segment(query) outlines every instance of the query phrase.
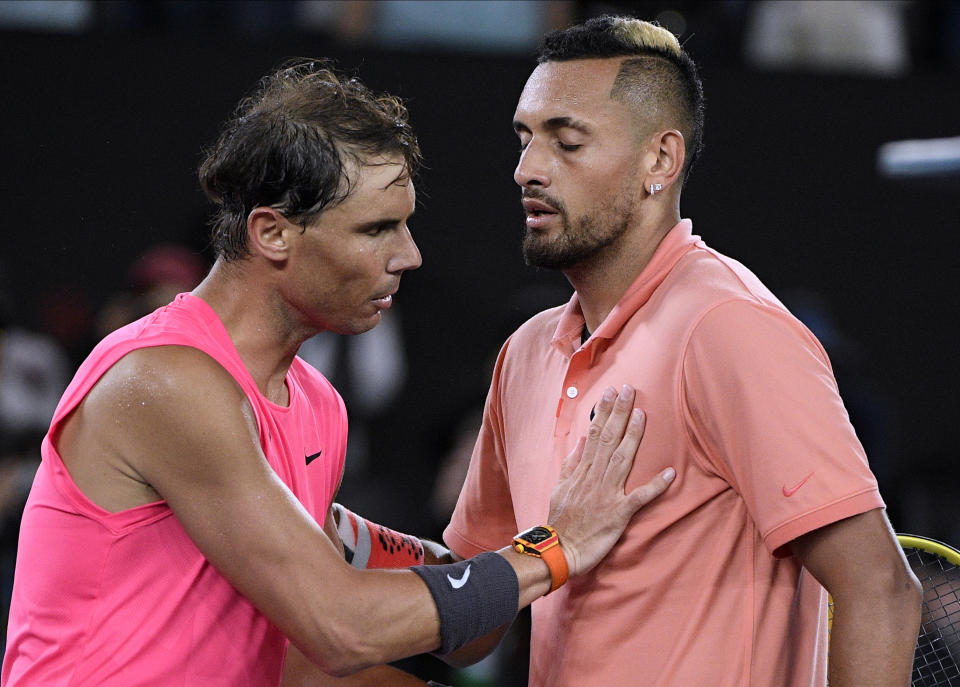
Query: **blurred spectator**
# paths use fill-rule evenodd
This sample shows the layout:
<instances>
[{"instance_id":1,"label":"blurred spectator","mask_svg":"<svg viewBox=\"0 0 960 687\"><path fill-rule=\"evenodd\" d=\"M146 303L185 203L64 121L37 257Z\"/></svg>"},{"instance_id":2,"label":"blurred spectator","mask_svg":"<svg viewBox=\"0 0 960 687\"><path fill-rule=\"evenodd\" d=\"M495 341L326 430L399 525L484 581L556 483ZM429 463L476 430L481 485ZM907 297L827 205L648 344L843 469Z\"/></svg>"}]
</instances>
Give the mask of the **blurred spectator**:
<instances>
[{"instance_id":1,"label":"blurred spectator","mask_svg":"<svg viewBox=\"0 0 960 687\"><path fill-rule=\"evenodd\" d=\"M207 269L206 263L193 251L175 244L161 244L147 249L129 267L126 278L128 287L110 297L97 315L96 328L96 338L98 339L172 301L178 293L192 290L203 278Z\"/></svg>"},{"instance_id":2,"label":"blurred spectator","mask_svg":"<svg viewBox=\"0 0 960 687\"><path fill-rule=\"evenodd\" d=\"M365 40L386 48L415 50L427 48L443 48L486 52L531 51L544 31L563 26L573 21L575 4L567 0L487 0L480 2L465 0L448 0L442 3L431 0L346 0L341 3L338 23L341 38L345 40ZM310 24L313 16L329 22L329 4L319 2L302 2L300 11L303 22Z\"/></svg>"},{"instance_id":3,"label":"blurred spectator","mask_svg":"<svg viewBox=\"0 0 960 687\"><path fill-rule=\"evenodd\" d=\"M5 450L23 447L23 437L43 436L59 399L69 380L70 368L68 360L61 347L50 337L23 329L11 323L0 323L0 444Z\"/></svg>"},{"instance_id":4,"label":"blurred spectator","mask_svg":"<svg viewBox=\"0 0 960 687\"><path fill-rule=\"evenodd\" d=\"M258 35L277 30L309 32L349 45L364 43L375 47L403 50L438 49L496 53L529 51L543 32L602 14L626 14L656 21L689 43L688 50L698 59L714 64L747 62L762 67L886 75L901 74L913 64L932 68L960 66L960 3L952 0L682 0L119 0L0 0L0 30L66 32L146 30L185 33L236 33Z\"/></svg>"},{"instance_id":5,"label":"blurred spectator","mask_svg":"<svg viewBox=\"0 0 960 687\"><path fill-rule=\"evenodd\" d=\"M2 283L3 274L0 269L0 631L5 632L16 554L20 517L40 459L39 447L60 397L67 385L71 371L67 355L53 338L21 327L15 318L13 294Z\"/></svg>"},{"instance_id":6,"label":"blurred spectator","mask_svg":"<svg viewBox=\"0 0 960 687\"><path fill-rule=\"evenodd\" d=\"M27 2L20 0L0 0L0 26L13 29L72 33L88 30L94 24L94 2L90 0L34 0Z\"/></svg>"},{"instance_id":7,"label":"blurred spectator","mask_svg":"<svg viewBox=\"0 0 960 687\"><path fill-rule=\"evenodd\" d=\"M907 4L902 0L789 0L762 0L750 6L752 11L747 26L745 49L748 62L763 68L787 68L891 76L904 73L909 67L909 51L908 32L904 14Z\"/></svg>"},{"instance_id":8,"label":"blurred spectator","mask_svg":"<svg viewBox=\"0 0 960 687\"><path fill-rule=\"evenodd\" d=\"M66 351L73 369L87 355L94 342L92 329L95 316L93 298L82 283L66 284L62 283L54 285L45 285L38 295L35 315L37 330L53 338Z\"/></svg>"},{"instance_id":9,"label":"blurred spectator","mask_svg":"<svg viewBox=\"0 0 960 687\"><path fill-rule=\"evenodd\" d=\"M72 372L69 362L61 346L51 337L31 331L20 325L16 317L14 296L6 286L4 272L0 265L0 452L19 451L33 439L45 433L60 396L66 387Z\"/></svg>"}]
</instances>

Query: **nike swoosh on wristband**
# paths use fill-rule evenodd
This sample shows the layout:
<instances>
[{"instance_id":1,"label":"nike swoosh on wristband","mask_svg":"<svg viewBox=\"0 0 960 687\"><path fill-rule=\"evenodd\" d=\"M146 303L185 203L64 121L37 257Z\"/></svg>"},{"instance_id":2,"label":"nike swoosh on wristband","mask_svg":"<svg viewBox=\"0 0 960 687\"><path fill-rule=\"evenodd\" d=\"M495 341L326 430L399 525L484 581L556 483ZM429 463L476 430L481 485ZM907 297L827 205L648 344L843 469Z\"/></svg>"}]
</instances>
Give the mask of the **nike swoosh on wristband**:
<instances>
[{"instance_id":1,"label":"nike swoosh on wristband","mask_svg":"<svg viewBox=\"0 0 960 687\"><path fill-rule=\"evenodd\" d=\"M450 584L453 589L459 589L465 585L470 575L471 565L468 565L466 569L461 578L457 579L448 574L447 577Z\"/></svg>"},{"instance_id":2,"label":"nike swoosh on wristband","mask_svg":"<svg viewBox=\"0 0 960 687\"><path fill-rule=\"evenodd\" d=\"M793 496L796 492L798 490L813 476L814 472L813 471L796 484L792 487L787 487L785 484L782 488L782 492L784 496L788 498Z\"/></svg>"},{"instance_id":3,"label":"nike swoosh on wristband","mask_svg":"<svg viewBox=\"0 0 960 687\"><path fill-rule=\"evenodd\" d=\"M322 452L322 448L321 450L314 454L309 455L305 455L305 462L308 466L312 461L321 456Z\"/></svg>"}]
</instances>

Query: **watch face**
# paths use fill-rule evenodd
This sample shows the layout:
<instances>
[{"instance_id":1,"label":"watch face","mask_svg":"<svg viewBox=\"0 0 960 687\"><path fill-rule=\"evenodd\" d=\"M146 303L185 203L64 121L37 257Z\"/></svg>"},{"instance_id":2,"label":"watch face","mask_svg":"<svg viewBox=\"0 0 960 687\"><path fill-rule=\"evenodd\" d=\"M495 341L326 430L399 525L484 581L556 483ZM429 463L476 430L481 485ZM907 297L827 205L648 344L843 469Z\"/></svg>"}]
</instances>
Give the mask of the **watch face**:
<instances>
[{"instance_id":1,"label":"watch face","mask_svg":"<svg viewBox=\"0 0 960 687\"><path fill-rule=\"evenodd\" d=\"M544 527L539 526L531 529L521 535L521 538L525 541L533 545L538 544L554 536L552 532Z\"/></svg>"}]
</instances>

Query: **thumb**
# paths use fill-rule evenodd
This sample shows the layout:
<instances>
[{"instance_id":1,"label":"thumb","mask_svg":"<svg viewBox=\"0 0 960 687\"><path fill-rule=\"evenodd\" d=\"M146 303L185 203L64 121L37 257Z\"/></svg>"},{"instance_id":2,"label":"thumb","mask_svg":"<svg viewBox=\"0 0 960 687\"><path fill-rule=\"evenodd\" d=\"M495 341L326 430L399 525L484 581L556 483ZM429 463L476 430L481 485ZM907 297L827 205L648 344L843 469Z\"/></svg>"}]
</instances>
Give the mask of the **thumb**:
<instances>
[{"instance_id":1,"label":"thumb","mask_svg":"<svg viewBox=\"0 0 960 687\"><path fill-rule=\"evenodd\" d=\"M626 503L626 507L631 515L663 493L674 480L676 476L674 468L670 467L665 469L650 481L627 494Z\"/></svg>"}]
</instances>

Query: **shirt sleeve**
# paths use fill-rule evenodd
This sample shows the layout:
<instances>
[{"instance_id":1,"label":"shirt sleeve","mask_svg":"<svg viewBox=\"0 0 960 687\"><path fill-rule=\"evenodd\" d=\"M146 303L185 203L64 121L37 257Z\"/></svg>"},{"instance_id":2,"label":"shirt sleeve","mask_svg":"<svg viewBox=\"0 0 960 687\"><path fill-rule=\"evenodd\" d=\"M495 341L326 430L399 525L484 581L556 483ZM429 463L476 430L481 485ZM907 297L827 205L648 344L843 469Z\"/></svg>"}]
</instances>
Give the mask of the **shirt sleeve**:
<instances>
[{"instance_id":1,"label":"shirt sleeve","mask_svg":"<svg viewBox=\"0 0 960 687\"><path fill-rule=\"evenodd\" d=\"M747 300L734 300L716 306L703 316L690 335L684 355L682 375L683 397L691 439L710 465L741 495L767 548L776 556L790 555L785 545L800 535L845 518L883 506L873 474L844 407L827 355L813 335L794 316L779 308Z\"/></svg>"},{"instance_id":2,"label":"shirt sleeve","mask_svg":"<svg viewBox=\"0 0 960 687\"><path fill-rule=\"evenodd\" d=\"M516 532L516 519L513 508L506 467L499 396L504 359L509 343L509 339L499 354L485 404L481 428L471 459L467 475L451 520L443 534L444 543L459 556L466 558L485 551L498 549L509 543Z\"/></svg>"}]
</instances>

